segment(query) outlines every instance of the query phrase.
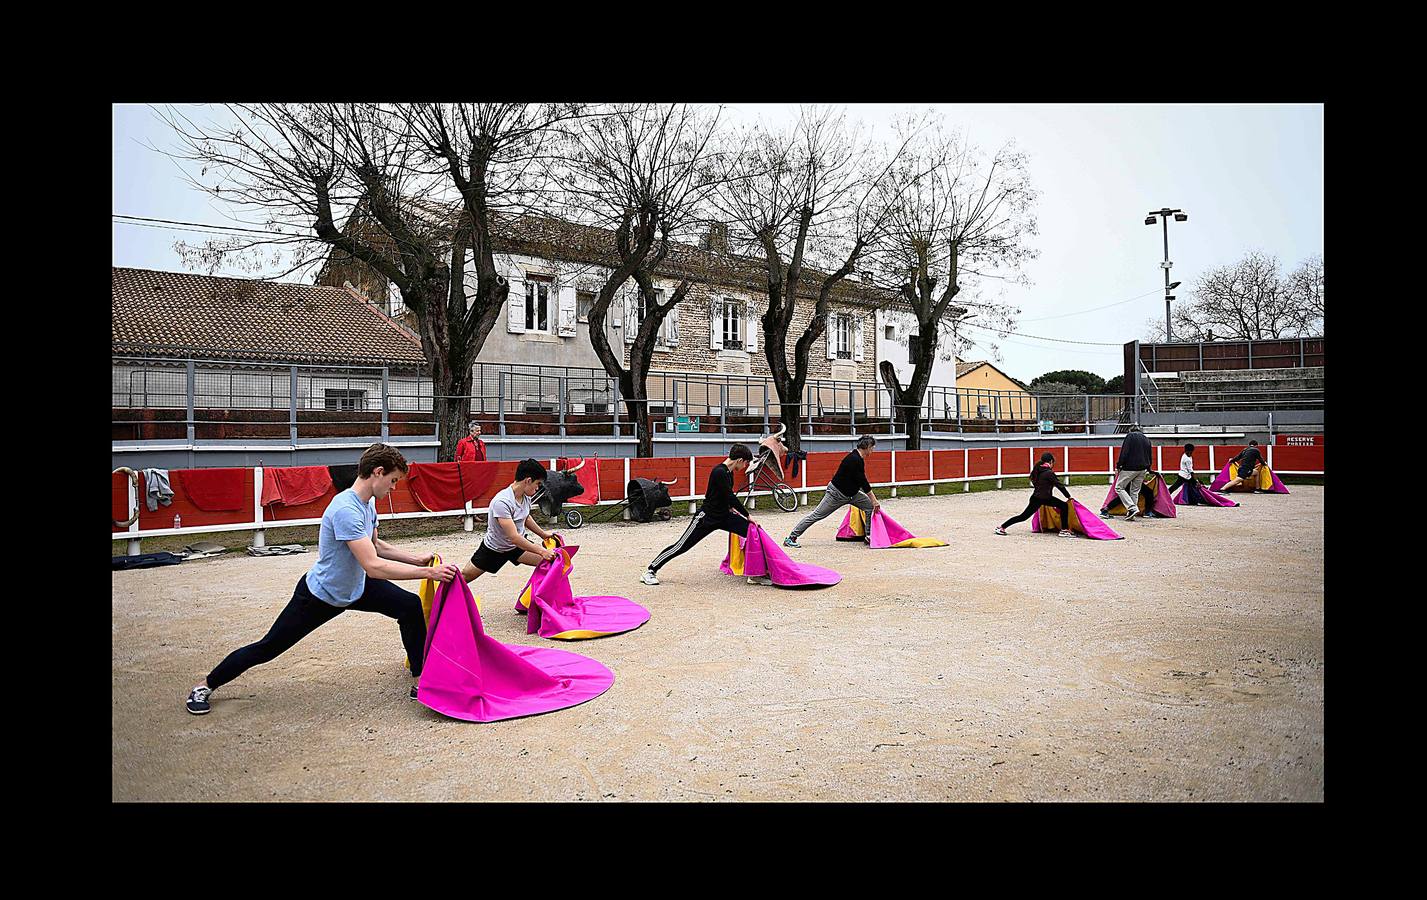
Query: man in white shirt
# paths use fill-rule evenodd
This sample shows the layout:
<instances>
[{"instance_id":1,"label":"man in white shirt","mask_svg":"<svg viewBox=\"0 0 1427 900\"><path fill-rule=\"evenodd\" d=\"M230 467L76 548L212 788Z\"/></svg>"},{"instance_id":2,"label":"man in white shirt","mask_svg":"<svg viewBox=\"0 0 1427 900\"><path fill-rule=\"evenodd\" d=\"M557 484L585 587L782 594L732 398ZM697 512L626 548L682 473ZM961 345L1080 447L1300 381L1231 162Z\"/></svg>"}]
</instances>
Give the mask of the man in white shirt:
<instances>
[{"instance_id":1,"label":"man in white shirt","mask_svg":"<svg viewBox=\"0 0 1427 900\"><path fill-rule=\"evenodd\" d=\"M530 514L533 497L539 490L546 476L546 469L534 459L527 459L518 464L514 481L493 498L489 506L489 524L485 537L468 562L462 566L462 576L468 583L486 572L495 573L507 563L523 564L533 567L556 557L555 552L527 539L522 532L525 527L544 540L551 537Z\"/></svg>"}]
</instances>

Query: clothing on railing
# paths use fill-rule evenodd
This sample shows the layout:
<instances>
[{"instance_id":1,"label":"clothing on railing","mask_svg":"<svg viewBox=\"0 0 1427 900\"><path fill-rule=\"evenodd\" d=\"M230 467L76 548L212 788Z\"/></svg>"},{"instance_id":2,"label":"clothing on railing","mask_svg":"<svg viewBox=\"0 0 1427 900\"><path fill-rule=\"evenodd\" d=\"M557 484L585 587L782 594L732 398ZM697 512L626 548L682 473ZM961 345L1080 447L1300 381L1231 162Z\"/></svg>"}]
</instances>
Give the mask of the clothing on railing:
<instances>
[{"instance_id":1,"label":"clothing on railing","mask_svg":"<svg viewBox=\"0 0 1427 900\"><path fill-rule=\"evenodd\" d=\"M212 468L208 469L192 469L175 471L174 475L190 502L202 511L221 512L250 508L252 503L252 492L246 483L246 477L252 470L244 468Z\"/></svg>"},{"instance_id":2,"label":"clothing on railing","mask_svg":"<svg viewBox=\"0 0 1427 900\"><path fill-rule=\"evenodd\" d=\"M327 466L304 466L300 467L264 468L262 502L265 507L278 501L286 506L294 506L313 501L325 495L334 486Z\"/></svg>"},{"instance_id":3,"label":"clothing on railing","mask_svg":"<svg viewBox=\"0 0 1427 900\"><path fill-rule=\"evenodd\" d=\"M152 468L144 470L146 489L146 507L151 512L156 511L159 504L166 506L171 505L174 495L170 482L168 470Z\"/></svg>"}]
</instances>

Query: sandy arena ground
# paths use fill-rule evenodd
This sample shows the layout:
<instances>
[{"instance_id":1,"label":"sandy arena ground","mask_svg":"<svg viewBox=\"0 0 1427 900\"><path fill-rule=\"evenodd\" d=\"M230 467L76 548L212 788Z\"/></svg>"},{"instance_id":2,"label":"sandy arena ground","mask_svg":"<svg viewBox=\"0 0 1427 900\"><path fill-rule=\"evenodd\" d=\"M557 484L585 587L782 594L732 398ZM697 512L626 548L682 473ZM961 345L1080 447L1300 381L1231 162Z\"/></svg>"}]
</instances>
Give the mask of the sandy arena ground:
<instances>
[{"instance_id":1,"label":"sandy arena ground","mask_svg":"<svg viewBox=\"0 0 1427 900\"><path fill-rule=\"evenodd\" d=\"M1182 508L1179 519L1113 525L1128 539L1111 543L1037 535L1021 524L999 538L991 528L1023 507L1028 490L888 500L887 509L915 534L944 538L951 548L872 551L833 539L841 514L814 527L793 557L837 569L845 579L833 588L797 591L755 586L716 572L727 543L716 535L664 568L659 588L636 581L647 560L681 533L688 521L592 526L567 534L582 547L573 577L577 594L621 593L650 608L653 619L635 633L565 644L527 636L511 605L529 570L480 578L487 632L506 643L558 645L599 659L617 674L611 691L579 707L490 725L451 721L405 697L410 685L395 622L372 614L345 613L285 654L215 693L212 714L193 718L181 706L187 690L230 650L261 637L316 554L263 559L233 555L176 566L112 574L112 798L130 800L1323 800L1323 490L1322 486L1291 486L1292 496L1245 495L1239 509ZM480 531L399 542L460 561L473 550ZM756 519L781 539L801 514L759 508ZM1095 509L1105 488L1075 486L1076 499Z\"/></svg>"}]
</instances>

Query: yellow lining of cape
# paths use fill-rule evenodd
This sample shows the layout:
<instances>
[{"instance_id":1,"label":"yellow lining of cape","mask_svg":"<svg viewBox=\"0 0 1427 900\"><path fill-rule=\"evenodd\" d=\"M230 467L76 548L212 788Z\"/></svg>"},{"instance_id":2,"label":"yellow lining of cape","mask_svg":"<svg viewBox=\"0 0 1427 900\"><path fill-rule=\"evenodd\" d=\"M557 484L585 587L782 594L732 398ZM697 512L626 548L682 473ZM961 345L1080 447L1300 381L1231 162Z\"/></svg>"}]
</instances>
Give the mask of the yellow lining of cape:
<instances>
[{"instance_id":1,"label":"yellow lining of cape","mask_svg":"<svg viewBox=\"0 0 1427 900\"><path fill-rule=\"evenodd\" d=\"M730 567L733 571L735 575L743 575L745 567L744 551L737 534L730 532L730 544L729 553Z\"/></svg>"}]
</instances>

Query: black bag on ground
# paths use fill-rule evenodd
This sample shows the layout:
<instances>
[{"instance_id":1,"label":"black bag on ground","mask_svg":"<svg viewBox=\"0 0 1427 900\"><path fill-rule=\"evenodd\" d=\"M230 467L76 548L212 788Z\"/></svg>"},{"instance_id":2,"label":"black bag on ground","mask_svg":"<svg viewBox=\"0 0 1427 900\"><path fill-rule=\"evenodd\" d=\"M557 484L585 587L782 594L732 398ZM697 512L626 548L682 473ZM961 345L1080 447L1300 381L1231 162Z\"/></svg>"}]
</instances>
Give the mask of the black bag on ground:
<instances>
[{"instance_id":1,"label":"black bag on ground","mask_svg":"<svg viewBox=\"0 0 1427 900\"><path fill-rule=\"evenodd\" d=\"M183 562L184 558L169 552L159 552L146 554L119 556L111 557L113 570L122 570L144 568L177 564Z\"/></svg>"},{"instance_id":2,"label":"black bag on ground","mask_svg":"<svg viewBox=\"0 0 1427 900\"><path fill-rule=\"evenodd\" d=\"M562 504L572 498L584 494L585 488L579 481L576 475L568 471L555 471L548 473L544 483L544 492L540 501L541 510L549 517L555 517L561 510Z\"/></svg>"},{"instance_id":3,"label":"black bag on ground","mask_svg":"<svg viewBox=\"0 0 1427 900\"><path fill-rule=\"evenodd\" d=\"M631 518L642 523L650 522L658 509L671 506L672 502L666 485L656 480L637 478L628 483L627 494Z\"/></svg>"}]
</instances>

